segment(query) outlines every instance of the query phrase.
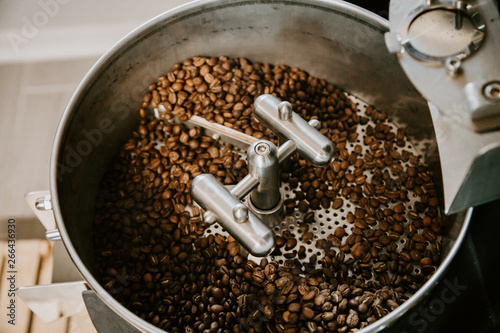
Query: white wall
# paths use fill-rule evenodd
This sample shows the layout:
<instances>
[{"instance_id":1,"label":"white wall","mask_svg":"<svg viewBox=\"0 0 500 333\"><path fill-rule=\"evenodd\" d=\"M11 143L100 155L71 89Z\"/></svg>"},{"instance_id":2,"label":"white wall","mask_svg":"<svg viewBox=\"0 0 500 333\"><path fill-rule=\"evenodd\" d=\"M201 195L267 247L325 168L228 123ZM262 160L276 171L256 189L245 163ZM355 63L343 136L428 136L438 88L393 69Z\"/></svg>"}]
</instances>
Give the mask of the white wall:
<instances>
[{"instance_id":1,"label":"white wall","mask_svg":"<svg viewBox=\"0 0 500 333\"><path fill-rule=\"evenodd\" d=\"M161 13L187 2L187 0L0 0L0 63L8 63L65 59L94 56L99 56L125 35L141 24Z\"/></svg>"},{"instance_id":2,"label":"white wall","mask_svg":"<svg viewBox=\"0 0 500 333\"><path fill-rule=\"evenodd\" d=\"M83 77L99 57L124 36L139 25L163 12L186 2L185 0L0 0L0 204L0 240L7 230L4 226L9 217L18 220L35 219L34 215L24 200L24 193L37 190L49 190L49 163L54 136L61 116L69 99Z\"/></svg>"}]
</instances>

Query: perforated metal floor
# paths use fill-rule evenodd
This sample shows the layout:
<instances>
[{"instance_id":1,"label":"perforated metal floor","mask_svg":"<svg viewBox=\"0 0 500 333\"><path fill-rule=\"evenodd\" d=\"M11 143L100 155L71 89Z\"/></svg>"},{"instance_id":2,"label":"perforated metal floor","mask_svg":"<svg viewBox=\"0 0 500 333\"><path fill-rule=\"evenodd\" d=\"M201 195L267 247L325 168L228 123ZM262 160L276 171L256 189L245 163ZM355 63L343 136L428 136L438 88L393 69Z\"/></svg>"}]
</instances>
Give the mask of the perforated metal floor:
<instances>
[{"instance_id":1,"label":"perforated metal floor","mask_svg":"<svg viewBox=\"0 0 500 333\"><path fill-rule=\"evenodd\" d=\"M308 262L312 254L316 254L318 262L324 257L324 251L316 247L316 241L326 237L334 232L335 228L341 226L345 228L346 236L342 239L345 241L346 237L351 234L354 224L346 222L346 217L349 212L354 213L356 205L344 199L344 205L339 209L326 209L322 208L314 210L315 216L314 222L309 224L309 231L312 231L314 235L312 240L302 241L302 233L299 227L305 214L301 212L296 207L293 213L287 214L284 221L279 225L273 228L276 234L281 235L285 230L289 230L293 236L298 240L297 245L288 252L297 251L302 244L306 249L306 256L302 258L294 257L299 259L302 262ZM369 148L363 144L363 138L368 124L375 128L375 123L371 120L365 125L358 125L357 130L358 134L358 138L357 142L347 144L346 148L350 153L353 152L355 144L360 144L363 149L362 153L359 157L363 157L365 153L369 152ZM225 231L218 223L209 226L205 231L205 235L214 234L228 235ZM347 95L358 105L358 114L361 116L366 116L367 104L351 95ZM291 190L286 183L282 183L280 190L281 194L284 199L295 197L295 190ZM419 199L417 195L410 190L408 196L409 201L404 202L406 209L410 210L414 209L415 202ZM405 147L401 148L394 145L395 149L401 153L403 149L409 151L418 157L419 153L414 145L407 141ZM287 252L282 248L282 255L272 255L267 257L268 261L275 260L282 264L286 259L283 254ZM399 252L407 240L407 236L404 233L397 244ZM367 178L367 182L371 181L373 171L364 170L364 174ZM392 208L400 201L381 204L388 208ZM397 126L389 122L386 123L390 126L392 131L397 131ZM354 170L354 166L350 165L345 173L352 173ZM261 259L249 255L249 258L259 263ZM387 170L390 174L395 176L388 166L383 171ZM352 257L351 253L346 253L345 260ZM385 248L378 253L386 253ZM415 267L415 273L419 272L418 267ZM430 245L427 241L426 245L430 250ZM383 146L383 142L379 141L379 145ZM418 144L422 148L422 142ZM410 166L406 162L405 167ZM406 224L407 219L402 223ZM442 241L439 237L438 242ZM338 251L337 247L333 249Z\"/></svg>"}]
</instances>

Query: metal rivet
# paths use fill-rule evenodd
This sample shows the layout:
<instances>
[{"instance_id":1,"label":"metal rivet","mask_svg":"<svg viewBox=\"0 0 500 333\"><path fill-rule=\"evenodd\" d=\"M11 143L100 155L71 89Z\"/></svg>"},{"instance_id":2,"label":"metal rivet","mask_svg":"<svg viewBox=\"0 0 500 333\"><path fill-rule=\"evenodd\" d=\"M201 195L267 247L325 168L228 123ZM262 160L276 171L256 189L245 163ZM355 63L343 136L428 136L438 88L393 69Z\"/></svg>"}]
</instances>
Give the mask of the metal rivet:
<instances>
[{"instance_id":1,"label":"metal rivet","mask_svg":"<svg viewBox=\"0 0 500 333\"><path fill-rule=\"evenodd\" d=\"M237 223L242 223L248 220L248 209L244 204L240 203L238 204L236 204L233 208L233 215Z\"/></svg>"},{"instance_id":2,"label":"metal rivet","mask_svg":"<svg viewBox=\"0 0 500 333\"><path fill-rule=\"evenodd\" d=\"M50 210L52 209L52 205L50 200L50 196L45 196L36 199L35 204L36 209L42 211Z\"/></svg>"},{"instance_id":3,"label":"metal rivet","mask_svg":"<svg viewBox=\"0 0 500 333\"><path fill-rule=\"evenodd\" d=\"M454 57L450 57L445 60L444 65L448 75L452 78L456 77L460 72L461 66L462 63L460 59Z\"/></svg>"},{"instance_id":4,"label":"metal rivet","mask_svg":"<svg viewBox=\"0 0 500 333\"><path fill-rule=\"evenodd\" d=\"M58 229L54 229L50 230L47 230L45 234L47 240L52 241L57 241L61 240L61 237L59 232Z\"/></svg>"},{"instance_id":5,"label":"metal rivet","mask_svg":"<svg viewBox=\"0 0 500 333\"><path fill-rule=\"evenodd\" d=\"M318 130L321 129L321 124L319 120L317 119L312 119L307 123L311 126Z\"/></svg>"},{"instance_id":6,"label":"metal rivet","mask_svg":"<svg viewBox=\"0 0 500 333\"><path fill-rule=\"evenodd\" d=\"M494 81L488 83L484 85L483 89L483 93L486 98L493 100L500 100L500 82L498 81Z\"/></svg>"},{"instance_id":7,"label":"metal rivet","mask_svg":"<svg viewBox=\"0 0 500 333\"><path fill-rule=\"evenodd\" d=\"M286 121L292 118L293 112L293 111L292 107L290 103L286 101L284 101L279 103L278 108L279 119L285 121Z\"/></svg>"},{"instance_id":8,"label":"metal rivet","mask_svg":"<svg viewBox=\"0 0 500 333\"><path fill-rule=\"evenodd\" d=\"M217 220L217 216L215 214L210 211L206 211L203 215L203 219L205 223L212 224L216 222Z\"/></svg>"}]
</instances>

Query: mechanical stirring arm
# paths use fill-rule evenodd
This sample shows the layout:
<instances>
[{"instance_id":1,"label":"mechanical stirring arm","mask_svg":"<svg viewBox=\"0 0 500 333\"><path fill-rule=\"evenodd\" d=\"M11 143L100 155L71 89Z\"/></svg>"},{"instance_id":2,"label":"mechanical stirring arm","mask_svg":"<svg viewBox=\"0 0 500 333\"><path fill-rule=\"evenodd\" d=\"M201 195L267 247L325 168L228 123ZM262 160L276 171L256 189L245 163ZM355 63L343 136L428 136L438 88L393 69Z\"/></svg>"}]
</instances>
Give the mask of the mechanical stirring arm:
<instances>
[{"instance_id":1,"label":"mechanical stirring arm","mask_svg":"<svg viewBox=\"0 0 500 333\"><path fill-rule=\"evenodd\" d=\"M264 140L257 141L250 145L247 151L249 174L230 191L219 182L211 174L203 174L196 177L193 181L191 187L191 194L193 198L205 211L203 216L206 223L212 223L217 222L250 253L255 256L260 257L267 255L273 250L275 243L274 231L270 230L284 219L283 202L279 190L279 164L288 158L293 152L298 152L301 156L315 165L322 166L326 165L331 161L334 151L334 144L316 129L319 124L318 120L312 120L308 123L293 111L290 103L280 101L271 95L262 95L254 102L254 116L264 125L275 132L284 143L278 148L271 142ZM249 194L248 207L240 201Z\"/></svg>"}]
</instances>

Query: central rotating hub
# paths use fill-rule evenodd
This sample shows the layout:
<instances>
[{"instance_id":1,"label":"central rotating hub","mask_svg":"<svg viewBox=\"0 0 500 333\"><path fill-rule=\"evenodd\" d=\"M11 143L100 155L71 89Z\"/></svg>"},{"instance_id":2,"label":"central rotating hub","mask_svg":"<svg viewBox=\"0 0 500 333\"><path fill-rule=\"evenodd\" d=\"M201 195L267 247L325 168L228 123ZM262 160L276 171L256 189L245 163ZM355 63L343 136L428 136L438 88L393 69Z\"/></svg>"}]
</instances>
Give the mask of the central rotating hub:
<instances>
[{"instance_id":1,"label":"central rotating hub","mask_svg":"<svg viewBox=\"0 0 500 333\"><path fill-rule=\"evenodd\" d=\"M333 159L334 146L331 141L318 131L319 124L317 120L313 120L309 123L293 112L291 104L287 102L281 102L272 95L262 95L254 102L254 116L264 125L277 134L283 143L278 149L272 142L264 140L257 141L251 144L247 151L249 170L248 175L229 191L211 175L205 174L200 175L193 180L191 187L192 198L206 211L203 216L206 223L219 223L252 255L260 257L267 255L273 250L275 243L274 231L270 230L284 220L283 202L280 192L279 164L284 162L289 156L296 152L316 166L325 166ZM248 208L240 201L249 194Z\"/></svg>"},{"instance_id":2,"label":"central rotating hub","mask_svg":"<svg viewBox=\"0 0 500 333\"><path fill-rule=\"evenodd\" d=\"M247 156L249 167L249 174L253 177L258 180L258 185L250 192L250 206L260 216L264 223L271 227L280 222L279 216L274 216L269 220L266 211L272 210L280 204L279 181L279 167L278 150L272 142L263 140L251 145L248 150Z\"/></svg>"},{"instance_id":3,"label":"central rotating hub","mask_svg":"<svg viewBox=\"0 0 500 333\"><path fill-rule=\"evenodd\" d=\"M255 146L254 152L255 150L255 153L261 156L265 156L269 154L271 149L270 145L267 142L261 141Z\"/></svg>"}]
</instances>

